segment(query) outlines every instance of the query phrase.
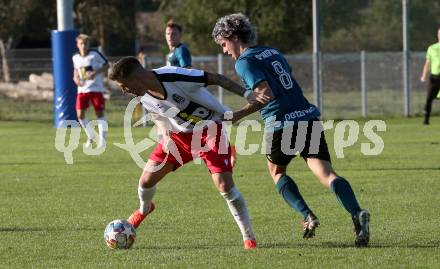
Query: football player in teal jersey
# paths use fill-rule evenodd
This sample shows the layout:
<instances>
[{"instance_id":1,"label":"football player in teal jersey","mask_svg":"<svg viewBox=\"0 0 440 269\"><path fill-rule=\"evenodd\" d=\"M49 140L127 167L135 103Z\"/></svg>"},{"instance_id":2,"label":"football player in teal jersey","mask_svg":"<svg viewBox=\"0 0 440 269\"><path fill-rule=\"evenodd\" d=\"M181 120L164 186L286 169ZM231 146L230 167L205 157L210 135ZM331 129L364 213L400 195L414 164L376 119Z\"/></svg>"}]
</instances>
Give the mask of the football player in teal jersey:
<instances>
[{"instance_id":1,"label":"football player in teal jersey","mask_svg":"<svg viewBox=\"0 0 440 269\"><path fill-rule=\"evenodd\" d=\"M178 67L191 68L192 64L191 54L188 48L185 44L181 42L181 38L183 29L182 26L170 20L167 24L165 34L166 40L170 51L167 57L167 66L174 66Z\"/></svg>"},{"instance_id":2,"label":"football player in teal jersey","mask_svg":"<svg viewBox=\"0 0 440 269\"><path fill-rule=\"evenodd\" d=\"M221 46L224 52L231 56L235 61L235 67L236 71L243 81L247 90L257 95L268 96L263 103L248 104L232 114L232 121L235 122L259 110L265 125L265 132L266 142L269 147L267 154L268 169L278 191L289 205L303 216L303 236L306 240L315 236L315 229L319 226L320 222L305 201L293 179L287 175L286 171L289 163L295 156L298 144L304 146L299 148L299 155L306 161L309 168L322 184L333 191L341 205L349 212L352 217L355 228L355 246L360 247L367 246L369 241L369 212L361 208L348 181L337 174L332 167L330 156L324 134L322 124L319 120L320 113L318 108L308 102L304 96L300 87L293 77L291 68L282 54L275 48L256 45L257 34L255 28L246 16L240 13L228 15L218 19L212 33L215 42ZM291 145L296 146L292 152Z\"/></svg>"}]
</instances>

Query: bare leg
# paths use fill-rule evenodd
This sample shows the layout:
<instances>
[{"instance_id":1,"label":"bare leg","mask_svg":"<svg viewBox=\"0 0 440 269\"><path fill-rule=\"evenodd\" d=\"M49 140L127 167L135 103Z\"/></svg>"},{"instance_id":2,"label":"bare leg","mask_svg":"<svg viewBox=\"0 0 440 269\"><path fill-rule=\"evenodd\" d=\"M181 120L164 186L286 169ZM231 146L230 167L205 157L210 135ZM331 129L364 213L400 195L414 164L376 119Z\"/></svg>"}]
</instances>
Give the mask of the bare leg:
<instances>
[{"instance_id":1,"label":"bare leg","mask_svg":"<svg viewBox=\"0 0 440 269\"><path fill-rule=\"evenodd\" d=\"M88 121L85 116L86 116L86 110L84 109L76 109L78 120L83 128L87 136L88 140L92 140L94 138L92 129L89 127L88 122Z\"/></svg>"},{"instance_id":2,"label":"bare leg","mask_svg":"<svg viewBox=\"0 0 440 269\"><path fill-rule=\"evenodd\" d=\"M212 174L212 178L214 183L218 190L227 202L229 209L242 234L243 238L245 242L245 248L255 248L255 245L251 247L247 246L246 240L255 240L255 237L252 228L251 222L245 201L242 195L234 185L232 174L231 172L223 172L221 173Z\"/></svg>"},{"instance_id":3,"label":"bare leg","mask_svg":"<svg viewBox=\"0 0 440 269\"><path fill-rule=\"evenodd\" d=\"M139 209L134 212L128 219L128 223L129 221L136 229L147 216L150 213L155 209L155 205L152 201L154 195L156 191L156 184L171 171L175 168L173 164L165 164L162 168L157 171L148 168L154 167L161 164L149 159L139 179L138 194L140 205Z\"/></svg>"}]
</instances>

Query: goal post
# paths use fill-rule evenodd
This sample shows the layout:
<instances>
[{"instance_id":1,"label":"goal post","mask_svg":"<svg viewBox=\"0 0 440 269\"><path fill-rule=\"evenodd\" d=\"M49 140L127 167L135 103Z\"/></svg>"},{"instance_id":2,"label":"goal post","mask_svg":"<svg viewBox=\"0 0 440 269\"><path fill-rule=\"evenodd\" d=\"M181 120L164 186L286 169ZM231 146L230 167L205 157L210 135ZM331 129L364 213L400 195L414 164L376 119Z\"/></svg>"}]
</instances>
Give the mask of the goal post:
<instances>
[{"instance_id":1,"label":"goal post","mask_svg":"<svg viewBox=\"0 0 440 269\"><path fill-rule=\"evenodd\" d=\"M77 120L75 105L76 101L77 88L73 81L73 70L72 55L77 51L75 39L79 34L78 30L73 29L73 20L72 16L73 8L73 0L57 0L57 15L58 29L51 32L52 56L52 62L54 82L54 124L55 128L61 127L65 126L65 120Z\"/></svg>"}]
</instances>

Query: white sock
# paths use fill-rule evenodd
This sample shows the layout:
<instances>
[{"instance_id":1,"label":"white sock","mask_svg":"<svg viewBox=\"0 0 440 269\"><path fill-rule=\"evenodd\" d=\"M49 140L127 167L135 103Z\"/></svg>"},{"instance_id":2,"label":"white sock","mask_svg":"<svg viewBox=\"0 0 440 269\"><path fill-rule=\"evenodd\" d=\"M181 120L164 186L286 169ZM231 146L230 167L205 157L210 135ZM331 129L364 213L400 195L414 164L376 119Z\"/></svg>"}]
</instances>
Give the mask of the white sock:
<instances>
[{"instance_id":1,"label":"white sock","mask_svg":"<svg viewBox=\"0 0 440 269\"><path fill-rule=\"evenodd\" d=\"M105 141L106 137L106 134L108 127L107 123L104 117L102 117L97 119L98 121L98 129L99 133L100 141Z\"/></svg>"},{"instance_id":2,"label":"white sock","mask_svg":"<svg viewBox=\"0 0 440 269\"><path fill-rule=\"evenodd\" d=\"M240 192L234 187L227 193L221 193L228 205L229 209L235 220L243 236L243 240L247 240L249 239L254 240L255 238L252 228L251 221L248 212L246 204L244 199Z\"/></svg>"},{"instance_id":3,"label":"white sock","mask_svg":"<svg viewBox=\"0 0 440 269\"><path fill-rule=\"evenodd\" d=\"M142 188L140 185L138 188L138 193L140 204L140 211L143 215L144 214L147 212L148 212L150 202L151 202L154 195L156 191L156 186L154 186L150 188Z\"/></svg>"},{"instance_id":4,"label":"white sock","mask_svg":"<svg viewBox=\"0 0 440 269\"><path fill-rule=\"evenodd\" d=\"M88 118L83 118L85 119L78 119L86 134L88 138L88 139L92 139L94 138L92 129L90 127L88 124L89 123L87 119Z\"/></svg>"}]
</instances>

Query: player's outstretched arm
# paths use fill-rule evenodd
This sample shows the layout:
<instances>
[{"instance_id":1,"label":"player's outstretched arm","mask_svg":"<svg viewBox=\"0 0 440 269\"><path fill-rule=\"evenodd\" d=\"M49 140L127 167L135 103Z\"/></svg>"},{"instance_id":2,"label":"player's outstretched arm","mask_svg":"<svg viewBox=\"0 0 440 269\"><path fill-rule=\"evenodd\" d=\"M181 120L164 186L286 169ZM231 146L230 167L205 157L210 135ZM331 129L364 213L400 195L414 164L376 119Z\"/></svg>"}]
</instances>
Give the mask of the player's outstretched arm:
<instances>
[{"instance_id":1,"label":"player's outstretched arm","mask_svg":"<svg viewBox=\"0 0 440 269\"><path fill-rule=\"evenodd\" d=\"M234 93L245 98L249 103L258 102L262 103L266 103L271 100L271 96L263 94L264 92L259 93L255 91L247 90L243 87L234 81L223 75L215 73L206 72L207 76L207 85L217 85L222 87L229 91Z\"/></svg>"},{"instance_id":2,"label":"player's outstretched arm","mask_svg":"<svg viewBox=\"0 0 440 269\"><path fill-rule=\"evenodd\" d=\"M217 85L222 87L227 90L232 92L240 96L244 96L246 89L237 83L223 75L215 73L212 73L206 72L207 76L207 85Z\"/></svg>"}]
</instances>

